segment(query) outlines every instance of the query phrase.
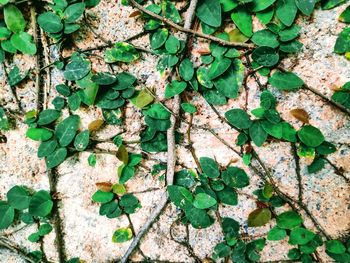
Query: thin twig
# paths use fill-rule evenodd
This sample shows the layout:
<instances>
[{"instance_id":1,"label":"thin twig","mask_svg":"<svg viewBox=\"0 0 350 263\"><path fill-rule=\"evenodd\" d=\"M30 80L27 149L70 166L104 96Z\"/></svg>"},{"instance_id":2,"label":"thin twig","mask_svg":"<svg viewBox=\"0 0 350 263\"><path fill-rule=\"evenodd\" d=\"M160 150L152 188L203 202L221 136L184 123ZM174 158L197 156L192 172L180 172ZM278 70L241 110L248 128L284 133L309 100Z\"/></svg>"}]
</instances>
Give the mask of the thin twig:
<instances>
[{"instance_id":1,"label":"thin twig","mask_svg":"<svg viewBox=\"0 0 350 263\"><path fill-rule=\"evenodd\" d=\"M292 151L295 163L295 171L297 176L298 184L298 198L299 202L302 202L303 200L303 190L302 179L300 165L300 159L297 153L297 148L295 143L291 143Z\"/></svg>"},{"instance_id":2,"label":"thin twig","mask_svg":"<svg viewBox=\"0 0 350 263\"><path fill-rule=\"evenodd\" d=\"M229 46L239 48L249 49L254 48L254 44L249 44L237 42L232 42L223 40L214 36L201 33L193 30L189 28L179 26L179 25L166 18L156 14L146 9L141 5L139 4L134 0L129 0L132 6L136 7L136 8L150 16L161 21L166 24L180 31L185 33L194 35L198 37L213 41L218 43L221 45L225 46ZM189 9L190 11L190 6Z\"/></svg>"},{"instance_id":3,"label":"thin twig","mask_svg":"<svg viewBox=\"0 0 350 263\"><path fill-rule=\"evenodd\" d=\"M28 253L23 249L19 247L20 246L16 244L8 239L4 237L0 237L0 247L3 247L12 251L18 254L19 255L28 262L33 263L37 262L36 261L30 257Z\"/></svg>"}]
</instances>

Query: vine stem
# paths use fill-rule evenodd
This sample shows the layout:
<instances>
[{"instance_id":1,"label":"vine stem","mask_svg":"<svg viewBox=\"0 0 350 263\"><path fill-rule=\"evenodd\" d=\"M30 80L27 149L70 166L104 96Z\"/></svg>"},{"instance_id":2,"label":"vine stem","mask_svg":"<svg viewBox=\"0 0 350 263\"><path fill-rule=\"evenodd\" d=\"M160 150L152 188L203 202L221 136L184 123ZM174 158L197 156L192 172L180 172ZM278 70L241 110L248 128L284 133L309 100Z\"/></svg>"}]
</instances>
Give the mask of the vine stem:
<instances>
[{"instance_id":1,"label":"vine stem","mask_svg":"<svg viewBox=\"0 0 350 263\"><path fill-rule=\"evenodd\" d=\"M171 121L171 125L167 132L167 168L166 177L167 185L172 185L174 177L176 160L175 128L176 127L177 115L179 115L180 107L180 96L178 95L173 98L173 107L172 112L174 112L170 119ZM124 255L120 261L122 263L128 262L129 258L134 251L138 246L141 239L148 231L155 221L159 216L165 207L168 202L168 194L166 190L162 195L157 205L145 223L134 238L131 244ZM191 28L192 23L194 16L198 0L191 0L186 19L185 24L185 29ZM141 5L132 0L129 1L138 8L145 10ZM188 37L186 34L185 42L187 43ZM152 12L149 13L153 14Z\"/></svg>"},{"instance_id":2,"label":"vine stem","mask_svg":"<svg viewBox=\"0 0 350 263\"><path fill-rule=\"evenodd\" d=\"M303 193L302 178L300 164L300 159L297 152L297 147L295 143L291 143L293 156L295 161L295 171L297 176L298 184L298 198L299 202L303 202Z\"/></svg>"},{"instance_id":3,"label":"vine stem","mask_svg":"<svg viewBox=\"0 0 350 263\"><path fill-rule=\"evenodd\" d=\"M9 239L2 237L0 237L0 247L3 247L18 254L24 259L28 262L31 263L35 263L36 261L31 258L26 251L25 251L16 244L9 240Z\"/></svg>"},{"instance_id":4,"label":"vine stem","mask_svg":"<svg viewBox=\"0 0 350 263\"><path fill-rule=\"evenodd\" d=\"M223 40L219 38L213 36L198 32L187 27L186 26L182 27L181 26L162 16L156 14L146 9L141 5L139 4L134 0L130 0L128 1L132 4L131 5L150 16L161 21L166 24L182 32L193 35L198 37L216 42L224 46L229 46L239 48L251 49L255 47L255 46L256 45L237 42L232 42ZM189 11L191 7L190 5L189 9Z\"/></svg>"}]
</instances>

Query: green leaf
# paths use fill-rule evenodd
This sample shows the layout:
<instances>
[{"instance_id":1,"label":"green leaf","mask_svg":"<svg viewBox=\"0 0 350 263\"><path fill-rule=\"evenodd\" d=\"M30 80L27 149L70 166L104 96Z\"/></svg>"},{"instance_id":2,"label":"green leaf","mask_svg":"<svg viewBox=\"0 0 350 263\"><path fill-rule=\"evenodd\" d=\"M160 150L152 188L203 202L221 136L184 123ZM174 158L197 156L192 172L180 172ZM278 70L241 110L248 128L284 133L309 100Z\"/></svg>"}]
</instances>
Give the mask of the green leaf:
<instances>
[{"instance_id":1,"label":"green leaf","mask_svg":"<svg viewBox=\"0 0 350 263\"><path fill-rule=\"evenodd\" d=\"M147 106L153 102L154 98L150 92L146 89L144 89L140 91L137 96L131 99L131 102L136 106L141 109Z\"/></svg>"},{"instance_id":2,"label":"green leaf","mask_svg":"<svg viewBox=\"0 0 350 263\"><path fill-rule=\"evenodd\" d=\"M21 186L13 186L7 193L7 200L10 205L14 208L18 210L20 210L27 209L29 206L30 197L29 192L25 187Z\"/></svg>"},{"instance_id":3,"label":"green leaf","mask_svg":"<svg viewBox=\"0 0 350 263\"><path fill-rule=\"evenodd\" d=\"M69 5L65 10L63 14L66 23L72 23L79 19L82 16L85 9L85 4L83 3L74 3L76 4Z\"/></svg>"},{"instance_id":4,"label":"green leaf","mask_svg":"<svg viewBox=\"0 0 350 263\"><path fill-rule=\"evenodd\" d=\"M225 186L223 190L219 191L216 192L217 196L221 203L229 205L237 205L238 203L238 196L234 189L230 187Z\"/></svg>"},{"instance_id":5,"label":"green leaf","mask_svg":"<svg viewBox=\"0 0 350 263\"><path fill-rule=\"evenodd\" d=\"M46 191L45 190L41 190L37 192L32 196L32 197L29 204L29 213L34 216L44 217L50 214L53 206L53 202L52 202L50 194Z\"/></svg>"},{"instance_id":6,"label":"green leaf","mask_svg":"<svg viewBox=\"0 0 350 263\"><path fill-rule=\"evenodd\" d=\"M339 17L339 21L346 23L350 23L350 6L348 6L341 14ZM1 33L0 35L1 37Z\"/></svg>"},{"instance_id":7,"label":"green leaf","mask_svg":"<svg viewBox=\"0 0 350 263\"><path fill-rule=\"evenodd\" d=\"M53 229L53 227L49 224L44 224L40 225L40 226L38 230L38 234L41 236L43 236L49 234Z\"/></svg>"},{"instance_id":8,"label":"green leaf","mask_svg":"<svg viewBox=\"0 0 350 263\"><path fill-rule=\"evenodd\" d=\"M100 85L110 85L116 82L117 80L117 78L112 74L108 72L100 72L91 77L91 82L92 81Z\"/></svg>"},{"instance_id":9,"label":"green leaf","mask_svg":"<svg viewBox=\"0 0 350 263\"><path fill-rule=\"evenodd\" d=\"M205 87L209 89L211 89L213 87L213 83L210 79L209 77L208 70L206 67L199 67L197 70L197 79L199 83L200 84Z\"/></svg>"},{"instance_id":10,"label":"green leaf","mask_svg":"<svg viewBox=\"0 0 350 263\"><path fill-rule=\"evenodd\" d=\"M339 240L328 240L330 241L326 241L326 251L331 253L338 254L342 254L346 252L346 248L345 247Z\"/></svg>"},{"instance_id":11,"label":"green leaf","mask_svg":"<svg viewBox=\"0 0 350 263\"><path fill-rule=\"evenodd\" d=\"M170 98L175 96L176 95L180 94L186 89L187 85L187 83L185 82L180 82L175 80L166 86L165 93L165 98Z\"/></svg>"},{"instance_id":12,"label":"green leaf","mask_svg":"<svg viewBox=\"0 0 350 263\"><path fill-rule=\"evenodd\" d=\"M181 47L180 42L175 36L172 35L171 34L165 43L165 47L167 51L171 54L175 54L179 51L180 47ZM170 3L169 1L168 3Z\"/></svg>"},{"instance_id":13,"label":"green leaf","mask_svg":"<svg viewBox=\"0 0 350 263\"><path fill-rule=\"evenodd\" d=\"M193 105L189 103L181 103L181 107L184 111L188 113L193 114L197 112L197 108Z\"/></svg>"},{"instance_id":14,"label":"green leaf","mask_svg":"<svg viewBox=\"0 0 350 263\"><path fill-rule=\"evenodd\" d=\"M74 81L79 80L85 77L90 72L91 68L90 62L87 60L80 57L76 57L67 65L66 65L64 73L64 78L67 80Z\"/></svg>"},{"instance_id":15,"label":"green leaf","mask_svg":"<svg viewBox=\"0 0 350 263\"><path fill-rule=\"evenodd\" d=\"M0 201L0 229L5 229L9 227L13 222L15 214L14 208L12 207L8 204L2 201Z\"/></svg>"},{"instance_id":16,"label":"green leaf","mask_svg":"<svg viewBox=\"0 0 350 263\"><path fill-rule=\"evenodd\" d=\"M251 15L247 10L246 8L242 7L235 9L231 14L231 18L238 28L245 36L250 38L253 34L252 16Z\"/></svg>"},{"instance_id":17,"label":"green leaf","mask_svg":"<svg viewBox=\"0 0 350 263\"><path fill-rule=\"evenodd\" d=\"M260 65L266 67L271 67L275 65L279 62L279 56L278 52L274 49L270 47L267 47L263 46L257 48L253 51L252 56L253 60L259 64Z\"/></svg>"},{"instance_id":18,"label":"green leaf","mask_svg":"<svg viewBox=\"0 0 350 263\"><path fill-rule=\"evenodd\" d=\"M198 208L199 209L205 209L209 208L213 206L217 203L216 199L215 199L209 195L205 193L200 193L196 195L194 200L193 203L194 207Z\"/></svg>"},{"instance_id":19,"label":"green leaf","mask_svg":"<svg viewBox=\"0 0 350 263\"><path fill-rule=\"evenodd\" d=\"M231 250L231 248L223 242L218 244L214 247L214 252L213 259L219 258L223 258L228 256L230 254Z\"/></svg>"},{"instance_id":20,"label":"green leaf","mask_svg":"<svg viewBox=\"0 0 350 263\"><path fill-rule=\"evenodd\" d=\"M99 190L93 194L92 199L94 202L105 203L112 201L114 197L114 194L111 192L106 192Z\"/></svg>"},{"instance_id":21,"label":"green leaf","mask_svg":"<svg viewBox=\"0 0 350 263\"><path fill-rule=\"evenodd\" d=\"M301 255L299 250L296 248L292 248L294 249L290 249L288 252L288 254L287 254L289 259L295 260L299 259Z\"/></svg>"},{"instance_id":22,"label":"green leaf","mask_svg":"<svg viewBox=\"0 0 350 263\"><path fill-rule=\"evenodd\" d=\"M32 233L32 234L28 236L28 240L31 242L38 242L40 239L40 235L37 233Z\"/></svg>"},{"instance_id":23,"label":"green leaf","mask_svg":"<svg viewBox=\"0 0 350 263\"><path fill-rule=\"evenodd\" d=\"M322 9L325 10L331 9L347 1L348 0L324 0L320 2L323 4L322 5Z\"/></svg>"},{"instance_id":24,"label":"green leaf","mask_svg":"<svg viewBox=\"0 0 350 263\"><path fill-rule=\"evenodd\" d=\"M316 148L316 152L321 155L327 155L333 153L337 150L335 146L333 144L326 141L324 141L321 145Z\"/></svg>"},{"instance_id":25,"label":"green leaf","mask_svg":"<svg viewBox=\"0 0 350 263\"><path fill-rule=\"evenodd\" d=\"M293 23L295 19L297 12L297 7L295 1L296 0L278 0L277 2L276 15L281 22L287 26L291 26ZM310 0L306 0L308 1Z\"/></svg>"},{"instance_id":26,"label":"green leaf","mask_svg":"<svg viewBox=\"0 0 350 263\"><path fill-rule=\"evenodd\" d=\"M302 227L299 227L292 229L290 234L289 243L293 245L305 245L315 237L315 234L312 232Z\"/></svg>"},{"instance_id":27,"label":"green leaf","mask_svg":"<svg viewBox=\"0 0 350 263\"><path fill-rule=\"evenodd\" d=\"M267 208L258 208L249 214L248 219L248 226L251 227L260 227L265 225L270 221L272 216L271 211Z\"/></svg>"},{"instance_id":28,"label":"green leaf","mask_svg":"<svg viewBox=\"0 0 350 263\"><path fill-rule=\"evenodd\" d=\"M160 119L165 120L170 119L171 114L163 105L159 103L156 103L152 105L151 108L146 111L145 110L145 115L155 119Z\"/></svg>"},{"instance_id":29,"label":"green leaf","mask_svg":"<svg viewBox=\"0 0 350 263\"><path fill-rule=\"evenodd\" d=\"M208 71L209 77L211 80L216 78L223 74L227 71L231 64L231 60L227 58L218 58L216 59L215 59Z\"/></svg>"},{"instance_id":30,"label":"green leaf","mask_svg":"<svg viewBox=\"0 0 350 263\"><path fill-rule=\"evenodd\" d=\"M216 161L211 158L207 157L201 157L199 161L204 174L210 178L214 179L220 176L220 172L217 164Z\"/></svg>"},{"instance_id":31,"label":"green leaf","mask_svg":"<svg viewBox=\"0 0 350 263\"><path fill-rule=\"evenodd\" d=\"M10 125L7 117L5 113L5 112L1 106L0 108L0 130L9 130Z\"/></svg>"},{"instance_id":32,"label":"green leaf","mask_svg":"<svg viewBox=\"0 0 350 263\"><path fill-rule=\"evenodd\" d=\"M90 154L88 158L88 162L89 166L94 167L96 164L96 156L93 152L92 154Z\"/></svg>"},{"instance_id":33,"label":"green leaf","mask_svg":"<svg viewBox=\"0 0 350 263\"><path fill-rule=\"evenodd\" d=\"M167 188L170 200L177 206L183 209L187 208L187 207L191 206L191 205L193 201L193 197L190 191L183 187L174 185L169 185Z\"/></svg>"},{"instance_id":34,"label":"green leaf","mask_svg":"<svg viewBox=\"0 0 350 263\"><path fill-rule=\"evenodd\" d=\"M27 77L28 73L28 71L23 74L22 74L17 66L14 66L11 70L8 75L8 83L10 86L14 86L21 82L22 81Z\"/></svg>"},{"instance_id":35,"label":"green leaf","mask_svg":"<svg viewBox=\"0 0 350 263\"><path fill-rule=\"evenodd\" d=\"M56 33L60 32L63 28L63 23L61 22L61 18L57 15L51 12L46 12L41 14L40 14L37 19L37 21L39 25L45 32L52 33Z\"/></svg>"},{"instance_id":36,"label":"green leaf","mask_svg":"<svg viewBox=\"0 0 350 263\"><path fill-rule=\"evenodd\" d=\"M52 140L45 141L41 143L38 149L38 153L37 154L39 158L45 157L52 153L56 148L57 148L58 144L56 139L50 139Z\"/></svg>"},{"instance_id":37,"label":"green leaf","mask_svg":"<svg viewBox=\"0 0 350 263\"><path fill-rule=\"evenodd\" d=\"M303 86L304 84L303 80L301 79L295 74L291 72L281 72L277 71L270 77L268 81L270 85L279 89L280 90L284 90L288 91L297 89Z\"/></svg>"},{"instance_id":38,"label":"green leaf","mask_svg":"<svg viewBox=\"0 0 350 263\"><path fill-rule=\"evenodd\" d=\"M50 139L53 135L54 134L50 131L44 128L29 128L26 133L26 136L31 139L37 141L45 141Z\"/></svg>"},{"instance_id":39,"label":"green leaf","mask_svg":"<svg viewBox=\"0 0 350 263\"><path fill-rule=\"evenodd\" d=\"M125 183L135 175L135 168L131 166L127 165L123 167L119 177L119 182L120 184L124 184Z\"/></svg>"},{"instance_id":40,"label":"green leaf","mask_svg":"<svg viewBox=\"0 0 350 263\"><path fill-rule=\"evenodd\" d=\"M255 32L251 38L252 42L259 46L265 46L273 48L275 48L279 46L279 42L277 39L277 35L271 32L270 30L264 29L265 30L260 30Z\"/></svg>"},{"instance_id":41,"label":"green leaf","mask_svg":"<svg viewBox=\"0 0 350 263\"><path fill-rule=\"evenodd\" d=\"M226 112L225 115L226 118L229 122L231 124L237 128L240 129L247 129L252 125L252 121L251 121L249 116L244 110L240 109L233 109Z\"/></svg>"},{"instance_id":42,"label":"green leaf","mask_svg":"<svg viewBox=\"0 0 350 263\"><path fill-rule=\"evenodd\" d=\"M5 4L9 3L10 0L0 0L0 5L7 5Z\"/></svg>"},{"instance_id":43,"label":"green leaf","mask_svg":"<svg viewBox=\"0 0 350 263\"><path fill-rule=\"evenodd\" d=\"M186 58L180 63L179 70L180 75L185 81L189 81L193 78L194 74L194 69L193 64L190 59Z\"/></svg>"},{"instance_id":44,"label":"green leaf","mask_svg":"<svg viewBox=\"0 0 350 263\"><path fill-rule=\"evenodd\" d=\"M79 127L80 123L80 117L77 115L71 115L58 124L55 131L55 134L58 139L59 144L64 147L69 145L73 140Z\"/></svg>"},{"instance_id":45,"label":"green leaf","mask_svg":"<svg viewBox=\"0 0 350 263\"><path fill-rule=\"evenodd\" d=\"M264 10L273 4L276 0L253 0L253 10L254 12L258 12Z\"/></svg>"},{"instance_id":46,"label":"green leaf","mask_svg":"<svg viewBox=\"0 0 350 263\"><path fill-rule=\"evenodd\" d=\"M163 46L167 40L169 33L168 29L164 28L160 29L159 29L154 33L151 36L150 42L152 49L157 49Z\"/></svg>"},{"instance_id":47,"label":"green leaf","mask_svg":"<svg viewBox=\"0 0 350 263\"><path fill-rule=\"evenodd\" d=\"M261 121L254 121L252 125L249 128L249 135L255 144L259 147L263 145L263 144L266 140L268 136L268 135L263 126Z\"/></svg>"},{"instance_id":48,"label":"green leaf","mask_svg":"<svg viewBox=\"0 0 350 263\"><path fill-rule=\"evenodd\" d=\"M53 152L51 154L47 155L46 160L46 164L48 169L54 168L55 167L61 164L66 159L67 155L67 149L63 147L61 148L59 148Z\"/></svg>"},{"instance_id":49,"label":"green leaf","mask_svg":"<svg viewBox=\"0 0 350 263\"><path fill-rule=\"evenodd\" d=\"M316 147L320 145L324 142L325 139L323 135L319 129L310 125L304 125L298 132L298 136L301 141L302 142L306 145L312 147Z\"/></svg>"},{"instance_id":50,"label":"green leaf","mask_svg":"<svg viewBox=\"0 0 350 263\"><path fill-rule=\"evenodd\" d=\"M283 240L286 236L287 234L285 229L282 229L277 226L275 226L268 232L267 239L272 241L276 241Z\"/></svg>"},{"instance_id":51,"label":"green leaf","mask_svg":"<svg viewBox=\"0 0 350 263\"><path fill-rule=\"evenodd\" d=\"M221 10L220 1L218 0L204 0L199 3L199 4L196 11L196 14L199 19L206 24L213 27L217 27L221 26Z\"/></svg>"},{"instance_id":52,"label":"green leaf","mask_svg":"<svg viewBox=\"0 0 350 263\"><path fill-rule=\"evenodd\" d=\"M77 151L84 151L87 147L89 143L89 140L90 134L89 130L87 130L80 132L75 138L74 142L74 146Z\"/></svg>"},{"instance_id":53,"label":"green leaf","mask_svg":"<svg viewBox=\"0 0 350 263\"><path fill-rule=\"evenodd\" d=\"M213 224L214 220L211 218L209 216L206 212L207 211L203 210L193 207L189 208L190 209L185 210L185 213L187 218L190 222L193 227L197 229L202 229L208 227Z\"/></svg>"},{"instance_id":54,"label":"green leaf","mask_svg":"<svg viewBox=\"0 0 350 263\"><path fill-rule=\"evenodd\" d=\"M113 243L122 243L128 241L133 238L132 230L129 228L121 228L117 230L116 230L113 235L112 240Z\"/></svg>"},{"instance_id":55,"label":"green leaf","mask_svg":"<svg viewBox=\"0 0 350 263\"><path fill-rule=\"evenodd\" d=\"M238 188L243 188L249 185L249 179L246 173L243 169L237 167L233 167L229 166L226 170L222 172L222 178L225 184L231 187Z\"/></svg>"},{"instance_id":56,"label":"green leaf","mask_svg":"<svg viewBox=\"0 0 350 263\"><path fill-rule=\"evenodd\" d=\"M257 18L265 25L266 25L270 22L271 22L272 19L274 15L275 10L274 9L274 8L269 7L271 8L268 8L262 11L256 13Z\"/></svg>"},{"instance_id":57,"label":"green leaf","mask_svg":"<svg viewBox=\"0 0 350 263\"><path fill-rule=\"evenodd\" d=\"M105 62L109 63L122 62L128 63L132 62L136 60L140 57L140 55L133 45L129 44L125 42L119 42L117 43L116 43L114 48L107 49L105 52L104 57Z\"/></svg>"},{"instance_id":58,"label":"green leaf","mask_svg":"<svg viewBox=\"0 0 350 263\"><path fill-rule=\"evenodd\" d=\"M315 158L311 164L307 166L308 173L316 173L323 169L325 164L325 160L322 158Z\"/></svg>"},{"instance_id":59,"label":"green leaf","mask_svg":"<svg viewBox=\"0 0 350 263\"><path fill-rule=\"evenodd\" d=\"M311 15L314 10L315 4L316 4L316 0L295 0L295 3L298 8L303 14L307 16Z\"/></svg>"},{"instance_id":60,"label":"green leaf","mask_svg":"<svg viewBox=\"0 0 350 263\"><path fill-rule=\"evenodd\" d=\"M164 16L168 19L172 20L175 23L180 23L182 19L176 7L172 2L168 1L164 1L163 4L162 8L163 12L163 16Z\"/></svg>"},{"instance_id":61,"label":"green leaf","mask_svg":"<svg viewBox=\"0 0 350 263\"><path fill-rule=\"evenodd\" d=\"M11 4L8 4L4 6L3 10L4 14L4 18L6 25L8 29L15 33L23 32L26 26L26 22L21 12L15 5Z\"/></svg>"},{"instance_id":62,"label":"green leaf","mask_svg":"<svg viewBox=\"0 0 350 263\"><path fill-rule=\"evenodd\" d=\"M277 222L277 226L284 229L291 229L293 228L301 225L303 221L300 215L294 211L288 211L284 212L279 215L278 216L276 220Z\"/></svg>"},{"instance_id":63,"label":"green leaf","mask_svg":"<svg viewBox=\"0 0 350 263\"><path fill-rule=\"evenodd\" d=\"M343 29L343 30L339 35L336 41L335 47L334 48L334 52L340 54L347 53L345 52L350 52L350 27L347 27Z\"/></svg>"},{"instance_id":64,"label":"green leaf","mask_svg":"<svg viewBox=\"0 0 350 263\"><path fill-rule=\"evenodd\" d=\"M285 42L288 41L295 39L297 37L298 37L301 27L295 24L294 24L290 27L280 31L279 34L280 40Z\"/></svg>"},{"instance_id":65,"label":"green leaf","mask_svg":"<svg viewBox=\"0 0 350 263\"><path fill-rule=\"evenodd\" d=\"M61 112L53 109L47 109L40 112L38 122L39 125L45 125L49 124L53 122L59 118L61 114Z\"/></svg>"},{"instance_id":66,"label":"green leaf","mask_svg":"<svg viewBox=\"0 0 350 263\"><path fill-rule=\"evenodd\" d=\"M31 35L25 32L19 32L14 34L13 34L11 38L11 44L18 50L25 54L34 55L36 52L37 51L35 43L34 43Z\"/></svg>"},{"instance_id":67,"label":"green leaf","mask_svg":"<svg viewBox=\"0 0 350 263\"><path fill-rule=\"evenodd\" d=\"M141 206L137 198L132 194L126 194L122 196L119 203L122 208L123 209L125 213L130 214L134 213L137 209L141 207Z\"/></svg>"}]
</instances>

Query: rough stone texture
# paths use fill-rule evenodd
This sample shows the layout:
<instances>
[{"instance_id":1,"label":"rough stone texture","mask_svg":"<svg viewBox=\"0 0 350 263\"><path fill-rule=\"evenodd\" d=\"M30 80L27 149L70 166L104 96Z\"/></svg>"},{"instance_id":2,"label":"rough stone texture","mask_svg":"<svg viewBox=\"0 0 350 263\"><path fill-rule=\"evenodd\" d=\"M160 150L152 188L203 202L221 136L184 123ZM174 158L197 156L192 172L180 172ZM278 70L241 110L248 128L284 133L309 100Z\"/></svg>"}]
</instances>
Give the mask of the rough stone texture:
<instances>
[{"instance_id":1,"label":"rough stone texture","mask_svg":"<svg viewBox=\"0 0 350 263\"><path fill-rule=\"evenodd\" d=\"M72 157L59 167L57 175L60 204L60 214L63 219L63 225L67 257L80 257L87 262L111 262L121 257L130 243L115 244L110 241L114 230L129 225L126 216L111 220L98 215L99 206L91 201L91 196L96 191L95 182L117 181L117 167L121 164L115 156L107 155L98 155L96 167L92 168L87 165L88 152ZM329 97L332 93L331 86L340 86L350 79L350 62L332 53L335 38L344 26L336 21L344 6L330 11L316 11L312 19L300 18L299 22L303 28L300 40L304 45L302 52L283 61L284 66L293 70L308 84ZM278 109L284 119L297 128L302 124L289 114L289 110L295 108L303 108L310 114L311 124L320 128L329 142L337 143L339 150L329 157L338 167L343 167L348 178L350 174L350 118L305 89L288 93L270 89L277 96L279 103ZM349 196L349 188L328 164L320 173L309 175L306 171L307 162L301 159L301 164L304 192L304 201L321 224L333 238L348 234L350 225ZM36 158L38 144L25 138L26 125L17 122L16 128L4 133L7 138L7 144L0 144L0 199L13 185L22 184L37 189L49 189L48 181L44 161ZM179 212L174 206L168 205L159 220L153 226L142 242L140 247L144 254L155 260L168 260L178 262L194 262L184 247L171 240L169 231ZM114 42L122 40L142 31L142 21L128 16L133 10L111 1L103 1L98 7L88 11L95 15L96 32L105 38ZM164 191L164 182L149 173L152 165L160 161L166 163L166 154L155 154L150 161L144 162L133 179L126 184L129 192L141 192L150 188L160 188L155 191L135 194L141 200L142 208L136 213L130 216L137 233ZM298 195L295 167L290 144L286 143L272 142L256 149L268 167L281 189L294 197ZM236 165L245 169L250 175L251 185L243 189L243 193L252 193L261 183L260 179L246 168L238 156L208 133L194 129L191 133L197 155L216 158L220 165L225 166L231 161ZM127 70L138 77L142 86L155 88L159 98L163 97L165 79L156 72L157 57L143 53L141 60L130 65L112 66L116 72ZM194 123L199 125L208 124L224 139L232 145L238 134L220 121L201 97L193 96L193 102L198 108L198 112L194 119ZM217 222L212 227L202 230L189 229L191 246L200 258L210 257L214 245L223 239ZM233 217L244 226L242 231L252 236L266 234L271 225L260 228L247 228L247 215L256 208L255 202L241 194L238 206L220 207L220 215ZM129 104L126 113L126 121L122 127L108 126L94 135L98 138L107 138L125 129L125 140L138 140L138 134L143 122L141 112ZM35 97L34 82L30 79L16 89L18 95L25 110L35 109ZM263 253L263 260L285 260L289 246L286 242L269 242ZM8 108L16 109L16 105L5 79L4 68L0 68L0 102ZM88 27L83 27L77 38L76 47L81 48L93 47L104 43L94 37ZM35 226L31 226L12 235L11 239L29 250L39 249L39 245L26 240L27 236L35 231ZM91 121L101 118L101 111L91 108L76 111L82 118L82 128L86 128ZM55 234L52 232L44 238L44 249L48 259L57 262L57 252L54 244ZM178 164L195 169L195 163L185 147L177 146ZM251 77L248 81L249 91L249 109L257 108L260 91ZM26 56L16 55L10 64L19 66L22 71L33 68L34 60ZM221 114L234 107L244 107L245 93L241 92L240 97L219 108ZM19 256L0 248L0 262L24 262ZM63 82L62 74L56 70L51 70L51 87ZM93 56L92 61L94 70L108 70L104 62ZM193 59L199 59L196 50L207 46L206 41L201 41L194 46ZM133 41L135 45L148 47L148 36ZM183 226L177 226L173 234L179 239L183 238L184 230ZM50 59L57 59L57 50L51 46ZM57 95L55 90L51 88L49 94L49 102ZM132 259L142 260L141 255L137 252ZM188 126L181 124L180 131L185 132ZM327 261L331 260L322 252L322 260ZM132 152L140 151L137 146L133 146ZM313 227L312 223L306 220L306 226ZM110 149L116 150L114 146L104 145ZM262 83L266 82L266 78L261 78ZM66 50L65 55L72 51Z\"/></svg>"}]
</instances>

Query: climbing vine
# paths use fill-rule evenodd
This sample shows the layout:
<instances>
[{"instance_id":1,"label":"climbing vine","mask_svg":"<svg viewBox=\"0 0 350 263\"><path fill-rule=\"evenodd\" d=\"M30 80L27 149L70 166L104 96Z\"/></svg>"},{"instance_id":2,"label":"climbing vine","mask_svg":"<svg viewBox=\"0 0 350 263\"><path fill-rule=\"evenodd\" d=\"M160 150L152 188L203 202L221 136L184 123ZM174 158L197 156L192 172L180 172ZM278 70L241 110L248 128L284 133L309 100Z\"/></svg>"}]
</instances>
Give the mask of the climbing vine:
<instances>
[{"instance_id":1,"label":"climbing vine","mask_svg":"<svg viewBox=\"0 0 350 263\"><path fill-rule=\"evenodd\" d=\"M88 165L95 167L98 154L113 154L123 163L118 168L115 182L96 182L96 191L90 199L100 205L99 214L110 219L126 216L129 224L111 233L111 241L117 243L133 240L120 262L129 262L134 250L139 249L146 263L153 260L151 255L145 256L138 244L170 201L176 208L177 223L187 226L187 236L184 241L173 240L185 247L196 262L200 260L189 243L188 226L198 229L209 228L217 221L221 227L222 239L209 253L212 260L224 258L233 262L260 262L262 252L267 243L286 240L292 247L284 257L292 261L311 262L323 262L318 250L321 246L330 258L337 262L350 262L350 239L333 239L323 228L304 202L300 158L312 159L307 168L308 173L318 173L329 163L344 182L350 183L342 169L331 162L327 156L337 151L337 145L328 141L320 129L310 124L310 115L304 109L293 109L289 112L301 123L297 130L281 116L277 109L278 101L274 91L297 92L304 89L320 97L339 111L350 114L350 82L336 88L330 99L317 91L316 87L309 87L293 70L283 67L281 61L298 53L304 46L298 39L302 28L297 22L298 17L311 17L315 8L331 9L347 2L343 0L226 0L157 1L127 0L117 1L135 9L131 15L143 22L143 32L115 44L96 33L91 25L92 16L89 10L99 4L100 0L84 0L20 1L0 0L1 13L0 26L0 58L8 85L18 108L14 111L1 104L0 111L0 143L6 142L6 132L14 128L19 120L28 125L25 137L38 142L37 157L45 160L50 189L37 191L21 185L13 186L0 201L0 229L6 229L20 224L37 225L37 231L27 237L29 241L42 243L44 236L55 230L59 262L80 262L79 258L68 259L65 250L64 232L57 197L57 167L70 158L83 152L89 152ZM142 203L133 193L129 193L126 185L139 171L144 161L161 152L167 152L167 163L156 163L149 172L167 183L161 199L139 231L135 231L130 215L138 212ZM272 173L259 155L255 147L263 147L273 141L290 144L298 178L298 199L294 198L280 189ZM198 158L191 139L192 128L208 132L243 160L244 168L233 165L221 166L215 159L203 156ZM135 63L142 58L144 52L157 57L157 72L167 80L163 96L159 96L160 90L150 88L130 72L119 70L123 65ZM198 112L190 98L192 94L202 97L220 121L238 133L236 142L227 142L208 125L196 125L193 120ZM221 217L220 206L234 211L241 194L255 202L256 206L246 219L248 227L260 227L272 224L265 236L254 237L245 235L237 218ZM123 132L102 140L96 134L107 125L122 127L127 119L125 112L128 105L141 112L143 119L138 141L126 141ZM35 78L36 107L25 113L16 93L16 87L28 78ZM0 246L16 252L29 262L49 262L42 245L40 251L29 251L11 243L10 238L0 235ZM75 36L85 25L104 44L81 50L74 45ZM345 27L334 42L334 52L350 59L350 27ZM24 73L10 63L17 52L36 57L35 68ZM184 145L196 163L197 167L177 169L176 145ZM49 75L52 68L61 71L64 81L54 87L54 92L43 89L44 71ZM259 107L248 111L249 88L246 82L253 77L259 89ZM93 108L101 112L101 119L94 120L83 130L80 108ZM209 48L200 52L198 59L191 58L191 50L199 38L209 42ZM232 108L222 114L219 109L230 101L245 96L244 108ZM249 186L251 179L247 171L260 178L259 188L248 194L241 189ZM43 56L49 45L53 45L59 54L57 60L44 62ZM96 72L90 63L93 56L106 65L108 71ZM130 40L149 35L149 48L133 45ZM350 23L350 5L339 16L340 23ZM116 147L116 151L104 150L98 146L106 142ZM189 128L185 134L176 130L181 123ZM47 97L52 93L57 95L48 105ZM267 84L262 84L259 77L267 77ZM63 51L68 48L73 52L67 56ZM261 30L255 30L255 23L259 23ZM101 51L103 56L95 54L96 50Z\"/></svg>"}]
</instances>

